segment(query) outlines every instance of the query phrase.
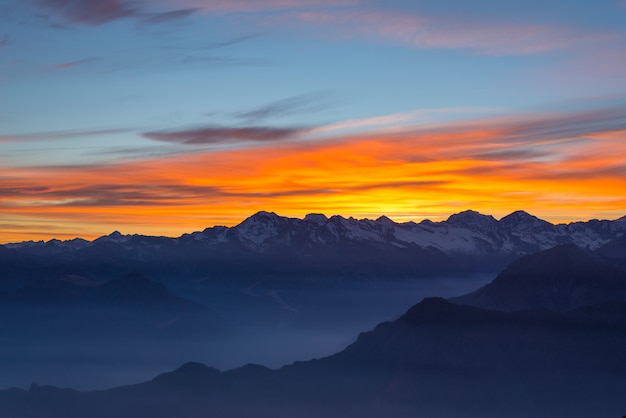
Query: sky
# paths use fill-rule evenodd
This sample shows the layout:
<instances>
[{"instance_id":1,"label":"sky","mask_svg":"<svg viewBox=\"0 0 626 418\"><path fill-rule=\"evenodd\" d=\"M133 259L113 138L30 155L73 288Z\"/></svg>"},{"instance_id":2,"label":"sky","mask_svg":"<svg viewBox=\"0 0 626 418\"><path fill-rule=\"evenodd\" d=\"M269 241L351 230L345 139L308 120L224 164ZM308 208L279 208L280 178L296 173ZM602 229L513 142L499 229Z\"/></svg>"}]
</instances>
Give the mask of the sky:
<instances>
[{"instance_id":1,"label":"sky","mask_svg":"<svg viewBox=\"0 0 626 418\"><path fill-rule=\"evenodd\" d=\"M433 1L314 0L0 0L0 243L81 237L89 239L112 232L175 236L217 225L234 225L261 209L296 218L311 213L371 218L385 215L396 221L442 220L467 208L498 218L519 209L555 223L597 218L618 219L626 212L626 0Z\"/></svg>"}]
</instances>

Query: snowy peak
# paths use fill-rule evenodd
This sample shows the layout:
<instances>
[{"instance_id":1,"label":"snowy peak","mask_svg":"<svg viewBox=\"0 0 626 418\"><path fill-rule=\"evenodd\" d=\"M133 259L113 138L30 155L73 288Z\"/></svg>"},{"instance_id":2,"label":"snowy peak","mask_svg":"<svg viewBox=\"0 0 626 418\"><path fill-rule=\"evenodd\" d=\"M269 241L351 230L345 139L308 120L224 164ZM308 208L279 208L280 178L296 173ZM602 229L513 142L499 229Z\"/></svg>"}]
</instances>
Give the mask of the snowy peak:
<instances>
[{"instance_id":1,"label":"snowy peak","mask_svg":"<svg viewBox=\"0 0 626 418\"><path fill-rule=\"evenodd\" d=\"M303 220L307 222L311 222L318 225L323 225L327 223L328 222L328 218L323 214L314 213L310 213L305 216Z\"/></svg>"},{"instance_id":2,"label":"snowy peak","mask_svg":"<svg viewBox=\"0 0 626 418\"><path fill-rule=\"evenodd\" d=\"M381 216L375 220L376 223L388 226L392 226L396 225L396 223L385 215L383 215Z\"/></svg>"},{"instance_id":3,"label":"snowy peak","mask_svg":"<svg viewBox=\"0 0 626 418\"><path fill-rule=\"evenodd\" d=\"M500 219L499 223L502 227L513 229L522 229L553 228L554 226L548 222L540 219L523 211L519 210L512 213Z\"/></svg>"},{"instance_id":4,"label":"snowy peak","mask_svg":"<svg viewBox=\"0 0 626 418\"><path fill-rule=\"evenodd\" d=\"M472 210L467 210L450 216L446 222L447 224L460 227L476 230L492 229L498 226L498 222L492 215L484 215Z\"/></svg>"},{"instance_id":5,"label":"snowy peak","mask_svg":"<svg viewBox=\"0 0 626 418\"><path fill-rule=\"evenodd\" d=\"M274 212L263 211L259 211L248 218L241 223L250 222L260 223L269 222L273 222L281 218L280 216L279 216Z\"/></svg>"},{"instance_id":6,"label":"snowy peak","mask_svg":"<svg viewBox=\"0 0 626 418\"><path fill-rule=\"evenodd\" d=\"M281 225L287 222L289 218L281 217L273 212L260 211L233 228L238 234L240 239L245 243L251 243L257 247L261 247L265 246L266 242L278 236Z\"/></svg>"},{"instance_id":7,"label":"snowy peak","mask_svg":"<svg viewBox=\"0 0 626 418\"><path fill-rule=\"evenodd\" d=\"M132 238L132 235L124 235L119 232L119 231L115 231L110 234L96 239L93 243L101 243L103 242L120 244L126 242Z\"/></svg>"}]
</instances>

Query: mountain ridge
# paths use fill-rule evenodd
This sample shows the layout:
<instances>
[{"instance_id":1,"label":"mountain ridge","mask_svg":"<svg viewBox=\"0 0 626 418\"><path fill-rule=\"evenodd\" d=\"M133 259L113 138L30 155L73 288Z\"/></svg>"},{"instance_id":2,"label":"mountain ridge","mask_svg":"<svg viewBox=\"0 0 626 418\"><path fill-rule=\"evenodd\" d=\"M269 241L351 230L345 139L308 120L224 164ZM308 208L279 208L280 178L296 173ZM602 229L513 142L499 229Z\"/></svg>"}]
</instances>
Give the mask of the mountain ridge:
<instances>
[{"instance_id":1,"label":"mountain ridge","mask_svg":"<svg viewBox=\"0 0 626 418\"><path fill-rule=\"evenodd\" d=\"M497 272L515 258L563 244L573 244L593 251L624 236L626 232L626 216L613 221L599 220L554 225L519 210L499 219L473 211L460 212L439 223L430 221L397 223L384 216L374 220L310 214L301 219L280 216L272 212L261 211L232 227L216 226L174 238L160 236L124 235L118 232L89 241L78 239L65 241L25 242L0 246L0 280L0 290L15 278L27 280L73 274L104 280L135 271L164 281L172 277L209 278L216 280L246 280L253 276L265 280L290 280L294 277L363 279L380 278L409 278Z\"/></svg>"},{"instance_id":2,"label":"mountain ridge","mask_svg":"<svg viewBox=\"0 0 626 418\"><path fill-rule=\"evenodd\" d=\"M49 240L29 240L14 242L1 243L0 247L9 248L22 248L52 244L63 247L78 248L98 242L123 242L136 237L178 239L188 236L192 236L214 230L218 231L234 229L251 222L255 222L261 218L303 221L319 224L324 224L333 219L338 219L344 221L371 222L382 224L387 224L411 226L423 224L431 226L448 224L457 225L476 225L476 220L481 220L483 225L492 223L512 225L531 220L538 224L561 228L565 228L590 223L612 223L617 222L626 224L626 215L613 220L600 220L595 218L584 221L573 221L566 223L551 223L535 216L523 210L517 210L498 219L490 215L486 215L471 209L452 214L446 220L434 221L425 218L419 222L412 221L400 222L394 221L384 214L375 219L346 217L336 214L329 217L321 213L312 212L301 218L277 215L275 212L262 210L255 213L246 218L239 223L231 226L217 225L211 226L199 231L184 233L177 237L173 236L133 234L123 234L117 230L90 240L80 237L63 240L53 238Z\"/></svg>"}]
</instances>

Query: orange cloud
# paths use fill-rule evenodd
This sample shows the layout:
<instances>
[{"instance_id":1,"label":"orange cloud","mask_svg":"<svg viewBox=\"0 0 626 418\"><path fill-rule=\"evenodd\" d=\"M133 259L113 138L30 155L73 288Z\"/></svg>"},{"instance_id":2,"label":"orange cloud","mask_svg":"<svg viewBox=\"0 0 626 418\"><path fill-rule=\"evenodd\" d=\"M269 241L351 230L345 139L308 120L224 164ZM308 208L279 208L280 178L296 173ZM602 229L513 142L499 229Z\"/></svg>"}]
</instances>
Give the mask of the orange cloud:
<instances>
[{"instance_id":1,"label":"orange cloud","mask_svg":"<svg viewBox=\"0 0 626 418\"><path fill-rule=\"evenodd\" d=\"M235 224L258 210L271 210L288 216L302 216L311 211L359 217L375 217L385 214L396 220L429 218L439 219L459 210L471 208L500 217L520 208L553 221L618 217L625 214L626 164L626 116L621 108L569 114L532 115L457 123L396 132L377 132L293 142L283 141L266 143L250 148L206 151L92 167L39 167L0 169L0 224L4 225L2 242L78 235L92 237L119 229L127 233L177 235L216 224Z\"/></svg>"}]
</instances>

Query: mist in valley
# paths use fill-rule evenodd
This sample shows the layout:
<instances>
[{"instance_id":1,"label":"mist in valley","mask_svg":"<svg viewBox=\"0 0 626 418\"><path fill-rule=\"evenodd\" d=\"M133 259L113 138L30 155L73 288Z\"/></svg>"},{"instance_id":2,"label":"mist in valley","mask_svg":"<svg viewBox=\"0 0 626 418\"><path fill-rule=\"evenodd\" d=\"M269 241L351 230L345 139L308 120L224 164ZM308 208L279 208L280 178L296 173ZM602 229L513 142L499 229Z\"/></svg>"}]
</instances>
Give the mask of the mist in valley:
<instances>
[{"instance_id":1,"label":"mist in valley","mask_svg":"<svg viewBox=\"0 0 626 418\"><path fill-rule=\"evenodd\" d=\"M208 307L207 312L150 314L120 310L95 311L88 309L40 309L34 312L15 311L1 320L3 333L0 337L0 387L29 387L31 383L46 384L83 390L100 389L148 380L165 370L172 370L189 361L197 361L225 371L254 362L274 369L298 361L323 357L339 352L355 340L359 333L370 330L378 323L396 318L425 297L433 296L452 297L470 292L490 281L496 275L472 275L467 277L427 278L408 280L349 280L283 281L261 280L245 287L212 284L206 280L163 280L166 287L174 294Z\"/></svg>"}]
</instances>

